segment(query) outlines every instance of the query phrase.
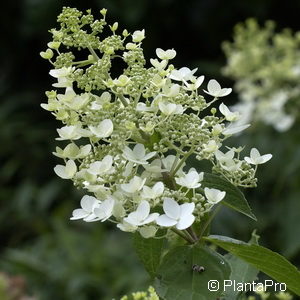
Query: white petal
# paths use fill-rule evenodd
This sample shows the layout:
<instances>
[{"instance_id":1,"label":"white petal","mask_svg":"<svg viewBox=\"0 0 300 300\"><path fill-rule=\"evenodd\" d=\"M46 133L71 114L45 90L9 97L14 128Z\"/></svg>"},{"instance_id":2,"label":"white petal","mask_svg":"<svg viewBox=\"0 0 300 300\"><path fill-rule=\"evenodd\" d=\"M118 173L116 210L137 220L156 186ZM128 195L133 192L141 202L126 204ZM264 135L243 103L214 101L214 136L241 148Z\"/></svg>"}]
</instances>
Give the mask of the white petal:
<instances>
[{"instance_id":1,"label":"white petal","mask_svg":"<svg viewBox=\"0 0 300 300\"><path fill-rule=\"evenodd\" d=\"M195 220L195 219L194 215L185 215L184 217L180 219L176 226L177 229L182 230L183 230L191 226Z\"/></svg>"},{"instance_id":2,"label":"white petal","mask_svg":"<svg viewBox=\"0 0 300 300\"><path fill-rule=\"evenodd\" d=\"M66 166L65 171L67 175L68 173L69 178L72 178L75 174L77 170L77 167L74 161L72 160L68 160L66 164Z\"/></svg>"},{"instance_id":3,"label":"white petal","mask_svg":"<svg viewBox=\"0 0 300 300\"><path fill-rule=\"evenodd\" d=\"M70 179L71 177L67 174L65 170L65 166L61 165L56 165L54 168L54 172L60 177L64 179Z\"/></svg>"},{"instance_id":4,"label":"white petal","mask_svg":"<svg viewBox=\"0 0 300 300\"><path fill-rule=\"evenodd\" d=\"M272 158L272 154L266 154L261 156L262 162L260 163L264 163L268 161Z\"/></svg>"},{"instance_id":5,"label":"white petal","mask_svg":"<svg viewBox=\"0 0 300 300\"><path fill-rule=\"evenodd\" d=\"M106 119L102 121L99 125L99 126L102 130L104 135L103 137L107 137L110 136L113 131L113 124L111 120L110 119Z\"/></svg>"},{"instance_id":6,"label":"white petal","mask_svg":"<svg viewBox=\"0 0 300 300\"><path fill-rule=\"evenodd\" d=\"M156 195L157 196L159 196L163 193L164 189L164 184L161 182L157 182L153 187L152 189Z\"/></svg>"},{"instance_id":7,"label":"white petal","mask_svg":"<svg viewBox=\"0 0 300 300\"><path fill-rule=\"evenodd\" d=\"M255 164L251 158L249 157L244 157L244 159L247 163L251 164Z\"/></svg>"},{"instance_id":8,"label":"white petal","mask_svg":"<svg viewBox=\"0 0 300 300\"><path fill-rule=\"evenodd\" d=\"M232 135L240 132L248 128L249 126L250 128L250 124L240 125L235 126L235 125L230 124L227 128L226 127L222 133L224 135Z\"/></svg>"},{"instance_id":9,"label":"white petal","mask_svg":"<svg viewBox=\"0 0 300 300\"><path fill-rule=\"evenodd\" d=\"M177 221L168 217L167 215L163 215L159 216L156 220L156 223L160 226L167 227L171 227L177 224Z\"/></svg>"},{"instance_id":10,"label":"white petal","mask_svg":"<svg viewBox=\"0 0 300 300\"><path fill-rule=\"evenodd\" d=\"M180 205L174 200L170 198L164 198L163 207L164 211L168 217L173 219L178 220L180 216Z\"/></svg>"},{"instance_id":11,"label":"white petal","mask_svg":"<svg viewBox=\"0 0 300 300\"><path fill-rule=\"evenodd\" d=\"M127 216L129 217L124 218L124 221L134 226L138 226L142 225L142 219L141 219L139 214L135 211L131 213Z\"/></svg>"},{"instance_id":12,"label":"white petal","mask_svg":"<svg viewBox=\"0 0 300 300\"><path fill-rule=\"evenodd\" d=\"M225 116L230 113L230 111L228 107L223 103L221 103L219 107L220 112Z\"/></svg>"},{"instance_id":13,"label":"white petal","mask_svg":"<svg viewBox=\"0 0 300 300\"><path fill-rule=\"evenodd\" d=\"M150 223L156 220L159 216L159 214L157 213L153 213L151 214L143 221L141 225L149 224Z\"/></svg>"},{"instance_id":14,"label":"white petal","mask_svg":"<svg viewBox=\"0 0 300 300\"><path fill-rule=\"evenodd\" d=\"M156 50L156 54L160 59L164 59L162 58L165 54L165 51L160 48L157 48Z\"/></svg>"},{"instance_id":15,"label":"white petal","mask_svg":"<svg viewBox=\"0 0 300 300\"><path fill-rule=\"evenodd\" d=\"M256 148L252 148L250 152L250 156L253 161L255 161L260 158L260 154L259 152Z\"/></svg>"},{"instance_id":16,"label":"white petal","mask_svg":"<svg viewBox=\"0 0 300 300\"><path fill-rule=\"evenodd\" d=\"M220 91L219 96L219 97L223 97L229 95L232 91L232 89L230 88L224 88Z\"/></svg>"},{"instance_id":17,"label":"white petal","mask_svg":"<svg viewBox=\"0 0 300 300\"><path fill-rule=\"evenodd\" d=\"M156 152L151 152L147 154L146 154L143 159L144 160L148 160L155 156L156 154Z\"/></svg>"},{"instance_id":18,"label":"white petal","mask_svg":"<svg viewBox=\"0 0 300 300\"><path fill-rule=\"evenodd\" d=\"M187 215L191 215L193 212L195 208L195 204L193 203L185 203L180 206L180 219L181 219Z\"/></svg>"},{"instance_id":19,"label":"white petal","mask_svg":"<svg viewBox=\"0 0 300 300\"><path fill-rule=\"evenodd\" d=\"M145 148L143 144L136 144L133 149L133 154L136 160L138 160L144 157L145 155Z\"/></svg>"},{"instance_id":20,"label":"white petal","mask_svg":"<svg viewBox=\"0 0 300 300\"><path fill-rule=\"evenodd\" d=\"M90 213L93 211L95 204L100 203L100 201L98 201L95 197L87 195L86 195L84 196L83 196L80 202L82 208L86 211Z\"/></svg>"},{"instance_id":21,"label":"white petal","mask_svg":"<svg viewBox=\"0 0 300 300\"><path fill-rule=\"evenodd\" d=\"M215 80L213 79L209 81L207 88L209 93L215 94L220 92L221 88L220 84Z\"/></svg>"},{"instance_id":22,"label":"white petal","mask_svg":"<svg viewBox=\"0 0 300 300\"><path fill-rule=\"evenodd\" d=\"M84 218L88 216L90 214L88 213L82 209L75 209L72 213L72 218L71 216L70 220L76 220Z\"/></svg>"},{"instance_id":23,"label":"white petal","mask_svg":"<svg viewBox=\"0 0 300 300\"><path fill-rule=\"evenodd\" d=\"M144 200L139 204L139 205L136 211L138 214L141 220L143 220L147 218L150 212L150 206L148 201Z\"/></svg>"}]
</instances>

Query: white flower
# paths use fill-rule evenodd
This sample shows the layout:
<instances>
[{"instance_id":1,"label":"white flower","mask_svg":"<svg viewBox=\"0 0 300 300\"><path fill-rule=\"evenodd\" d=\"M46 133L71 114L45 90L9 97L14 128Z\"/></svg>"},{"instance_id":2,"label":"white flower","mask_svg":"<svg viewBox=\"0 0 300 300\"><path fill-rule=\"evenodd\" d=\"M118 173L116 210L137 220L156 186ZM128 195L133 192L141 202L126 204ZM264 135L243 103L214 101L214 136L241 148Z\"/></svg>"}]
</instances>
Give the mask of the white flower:
<instances>
[{"instance_id":1,"label":"white flower","mask_svg":"<svg viewBox=\"0 0 300 300\"><path fill-rule=\"evenodd\" d=\"M240 116L239 112L231 112L227 106L223 103L221 103L219 107L220 112L224 115L226 120L231 122L234 121L238 120Z\"/></svg>"},{"instance_id":2,"label":"white flower","mask_svg":"<svg viewBox=\"0 0 300 300\"><path fill-rule=\"evenodd\" d=\"M204 192L207 199L207 202L214 205L223 200L226 194L226 192L225 191L221 191L217 189L211 188L206 188L208 187L204 188Z\"/></svg>"},{"instance_id":3,"label":"white flower","mask_svg":"<svg viewBox=\"0 0 300 300\"><path fill-rule=\"evenodd\" d=\"M222 124L217 124L213 126L212 130L212 134L215 136L217 136L222 133L223 129L221 125Z\"/></svg>"},{"instance_id":4,"label":"white flower","mask_svg":"<svg viewBox=\"0 0 300 300\"><path fill-rule=\"evenodd\" d=\"M168 60L173 59L176 55L176 51L173 49L169 49L164 51L163 49L159 48L157 48L156 51L156 55L162 60Z\"/></svg>"},{"instance_id":5,"label":"white flower","mask_svg":"<svg viewBox=\"0 0 300 300\"><path fill-rule=\"evenodd\" d=\"M97 161L90 164L89 169L86 171L89 172L91 174L96 175L109 174L113 172L114 170L112 167L113 161L113 157L110 155L106 155L101 161Z\"/></svg>"},{"instance_id":6,"label":"white flower","mask_svg":"<svg viewBox=\"0 0 300 300\"><path fill-rule=\"evenodd\" d=\"M150 82L155 86L160 88L164 86L166 83L166 79L161 77L159 74L155 74Z\"/></svg>"},{"instance_id":7,"label":"white flower","mask_svg":"<svg viewBox=\"0 0 300 300\"><path fill-rule=\"evenodd\" d=\"M58 138L55 139L57 140L76 140L81 138L82 136L80 131L78 130L81 129L77 126L72 125L70 126L65 126L59 129L57 129L57 131L60 137Z\"/></svg>"},{"instance_id":8,"label":"white flower","mask_svg":"<svg viewBox=\"0 0 300 300\"><path fill-rule=\"evenodd\" d=\"M76 144L72 143L70 143L63 149L59 148L61 147L56 147L56 152L53 152L54 155L61 158L66 158L75 159L82 158L86 156L90 153L91 149L91 145L89 144L82 146L79 148Z\"/></svg>"},{"instance_id":9,"label":"white flower","mask_svg":"<svg viewBox=\"0 0 300 300\"><path fill-rule=\"evenodd\" d=\"M59 69L53 69L49 71L49 73L52 77L56 78L60 78L69 76L75 69L73 66L73 68L71 67L63 67Z\"/></svg>"},{"instance_id":10,"label":"white flower","mask_svg":"<svg viewBox=\"0 0 300 300\"><path fill-rule=\"evenodd\" d=\"M144 184L145 184L146 178L143 179L137 176L134 176L130 181L129 183L125 184L121 184L121 189L127 193L131 194L135 193L139 191L143 188Z\"/></svg>"},{"instance_id":11,"label":"white flower","mask_svg":"<svg viewBox=\"0 0 300 300\"><path fill-rule=\"evenodd\" d=\"M222 164L223 163L225 163L232 160L234 157L234 152L232 149L230 150L225 153L224 153L219 150L216 151L215 154L216 159Z\"/></svg>"},{"instance_id":12,"label":"white flower","mask_svg":"<svg viewBox=\"0 0 300 300\"><path fill-rule=\"evenodd\" d=\"M113 124L111 120L110 119L106 119L102 121L101 121L99 125L95 127L93 126L89 126L90 131L98 138L104 138L108 137L112 134L113 130Z\"/></svg>"},{"instance_id":13,"label":"white flower","mask_svg":"<svg viewBox=\"0 0 300 300\"><path fill-rule=\"evenodd\" d=\"M232 135L240 132L248 128L249 126L250 128L250 124L240 125L235 125L231 123L231 124L228 125L222 132L222 134L226 136L227 135Z\"/></svg>"},{"instance_id":14,"label":"white flower","mask_svg":"<svg viewBox=\"0 0 300 300\"><path fill-rule=\"evenodd\" d=\"M63 67L59 69L54 69L50 70L49 74L53 77L57 78L58 82L58 83L53 84L54 87L61 87L63 88L72 87L72 80L67 77L76 69L74 67L70 67L66 68L67 67Z\"/></svg>"},{"instance_id":15,"label":"white flower","mask_svg":"<svg viewBox=\"0 0 300 300\"><path fill-rule=\"evenodd\" d=\"M232 149L225 153L224 153L218 150L215 152L215 156L216 158L219 162L222 168L230 172L234 172L238 170L241 167L242 163L241 161L240 161L236 163L234 160L234 149L233 151Z\"/></svg>"},{"instance_id":16,"label":"white flower","mask_svg":"<svg viewBox=\"0 0 300 300\"><path fill-rule=\"evenodd\" d=\"M82 208L80 209L75 209L72 214L72 218L71 216L70 220L76 220L81 219L85 220L86 218L90 218L94 219L96 217L94 214L94 209L100 205L100 201L96 199L97 198L90 196L87 195L83 196L80 203Z\"/></svg>"},{"instance_id":17,"label":"white flower","mask_svg":"<svg viewBox=\"0 0 300 300\"><path fill-rule=\"evenodd\" d=\"M77 95L73 98L71 102L67 102L66 105L70 108L74 110L79 110L87 104L90 100L90 94L86 93L79 95Z\"/></svg>"},{"instance_id":18,"label":"white flower","mask_svg":"<svg viewBox=\"0 0 300 300\"><path fill-rule=\"evenodd\" d=\"M93 110L98 110L102 109L103 105L109 103L111 100L111 94L108 92L106 91L102 93L100 97L95 95L92 95L95 100L95 101L92 102L90 108Z\"/></svg>"},{"instance_id":19,"label":"white flower","mask_svg":"<svg viewBox=\"0 0 300 300\"><path fill-rule=\"evenodd\" d=\"M220 163L221 167L227 171L232 172L238 171L240 168L242 164L242 161L236 162L232 159L230 160L225 161L227 162Z\"/></svg>"},{"instance_id":20,"label":"white flower","mask_svg":"<svg viewBox=\"0 0 300 300\"><path fill-rule=\"evenodd\" d=\"M156 219L157 224L163 227L169 227L176 226L177 229L182 230L186 229L192 225L195 219L194 215L192 214L196 205L193 203L185 203L181 205L180 205L174 200L170 198L165 198L164 200L163 207L165 214L160 216Z\"/></svg>"},{"instance_id":21,"label":"white flower","mask_svg":"<svg viewBox=\"0 0 300 300\"><path fill-rule=\"evenodd\" d=\"M178 104L178 105L173 103L163 102L159 102L159 104L158 105L160 110L164 115L169 116L173 114L183 114L184 110L182 106L183 105Z\"/></svg>"},{"instance_id":22,"label":"white flower","mask_svg":"<svg viewBox=\"0 0 300 300\"><path fill-rule=\"evenodd\" d=\"M147 154L145 148L143 144L136 144L132 150L128 147L126 146L122 154L124 158L132 162L143 165L148 164L148 161L146 161L150 159L157 153L155 152L151 152Z\"/></svg>"},{"instance_id":23,"label":"white flower","mask_svg":"<svg viewBox=\"0 0 300 300\"><path fill-rule=\"evenodd\" d=\"M132 38L133 42L141 42L145 37L145 31L144 29L142 30L138 30L136 31L132 34Z\"/></svg>"},{"instance_id":24,"label":"white flower","mask_svg":"<svg viewBox=\"0 0 300 300\"><path fill-rule=\"evenodd\" d=\"M76 96L76 94L73 89L74 88L68 87L67 87L64 94L57 94L57 101L58 99L60 103L67 104L71 102Z\"/></svg>"},{"instance_id":25,"label":"white flower","mask_svg":"<svg viewBox=\"0 0 300 300\"><path fill-rule=\"evenodd\" d=\"M203 145L203 151L205 152L212 153L216 151L219 147L218 143L214 140L210 140L208 143Z\"/></svg>"},{"instance_id":26,"label":"white flower","mask_svg":"<svg viewBox=\"0 0 300 300\"><path fill-rule=\"evenodd\" d=\"M188 173L189 174L184 174L184 176L183 177L175 178L176 183L189 189L195 189L201 186L201 183L198 183L203 180L203 177L204 173L202 172L199 174L195 169L191 168Z\"/></svg>"},{"instance_id":27,"label":"white flower","mask_svg":"<svg viewBox=\"0 0 300 300\"><path fill-rule=\"evenodd\" d=\"M195 80L192 79L192 83L190 83L184 82L186 86L186 89L191 91L196 90L201 86L203 82L205 77L203 75L199 77Z\"/></svg>"},{"instance_id":28,"label":"white flower","mask_svg":"<svg viewBox=\"0 0 300 300\"><path fill-rule=\"evenodd\" d=\"M167 60L163 60L159 62L157 59L150 59L150 63L158 70L160 71L164 70L168 63L168 61Z\"/></svg>"},{"instance_id":29,"label":"white flower","mask_svg":"<svg viewBox=\"0 0 300 300\"><path fill-rule=\"evenodd\" d=\"M150 206L148 202L149 201L143 200L138 206L136 211L132 212L125 218L124 219L125 222L137 227L140 226L148 224L156 220L159 215L158 213L154 213L150 214Z\"/></svg>"},{"instance_id":30,"label":"white flower","mask_svg":"<svg viewBox=\"0 0 300 300\"><path fill-rule=\"evenodd\" d=\"M112 216L113 211L115 202L114 198L110 197L107 198L107 199L100 203L100 205L94 208L94 214L96 218L87 218L86 221L96 221L101 220L102 223Z\"/></svg>"},{"instance_id":31,"label":"white flower","mask_svg":"<svg viewBox=\"0 0 300 300\"><path fill-rule=\"evenodd\" d=\"M176 84L171 84L173 85L164 85L162 88L162 89L163 94L161 95L168 97L175 97L179 94L180 90L180 85Z\"/></svg>"},{"instance_id":32,"label":"white flower","mask_svg":"<svg viewBox=\"0 0 300 300\"><path fill-rule=\"evenodd\" d=\"M250 157L246 157L244 158L246 162L247 162L254 165L262 164L268 161L272 158L272 154L270 154L260 155L259 151L255 148L252 148L250 152Z\"/></svg>"},{"instance_id":33,"label":"white flower","mask_svg":"<svg viewBox=\"0 0 300 300\"><path fill-rule=\"evenodd\" d=\"M69 179L73 178L77 171L77 167L74 161L72 160L68 160L66 164L66 166L60 165L56 165L54 169L55 173L60 177L64 179Z\"/></svg>"},{"instance_id":34,"label":"white flower","mask_svg":"<svg viewBox=\"0 0 300 300\"><path fill-rule=\"evenodd\" d=\"M204 90L204 92L214 97L219 98L217 97L222 97L226 96L230 94L232 90L231 88L221 88L220 84L215 80L213 79L214 80L210 80L207 87L208 91Z\"/></svg>"},{"instance_id":35,"label":"white flower","mask_svg":"<svg viewBox=\"0 0 300 300\"><path fill-rule=\"evenodd\" d=\"M193 79L194 78L193 74L197 71L197 68L196 68L192 70L186 67L183 67L178 70L173 70L170 75L169 78L174 80L177 81L188 81Z\"/></svg>"},{"instance_id":36,"label":"white flower","mask_svg":"<svg viewBox=\"0 0 300 300\"><path fill-rule=\"evenodd\" d=\"M144 186L142 191L141 196L143 199L154 199L159 197L163 194L164 188L164 184L162 182L158 182L151 188L147 186Z\"/></svg>"}]
</instances>

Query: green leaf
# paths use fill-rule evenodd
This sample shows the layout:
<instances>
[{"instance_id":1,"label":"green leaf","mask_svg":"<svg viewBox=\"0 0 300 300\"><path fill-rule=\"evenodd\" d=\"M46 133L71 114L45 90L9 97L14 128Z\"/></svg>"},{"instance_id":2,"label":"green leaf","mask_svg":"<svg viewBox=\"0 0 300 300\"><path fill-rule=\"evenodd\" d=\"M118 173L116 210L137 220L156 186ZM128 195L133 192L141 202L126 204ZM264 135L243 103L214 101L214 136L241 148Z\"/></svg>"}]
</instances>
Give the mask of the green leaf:
<instances>
[{"instance_id":1,"label":"green leaf","mask_svg":"<svg viewBox=\"0 0 300 300\"><path fill-rule=\"evenodd\" d=\"M162 299L169 300L214 300L222 294L224 280L229 278L231 270L229 265L222 255L221 255L207 247L191 246L181 246L172 249L165 255L161 264L157 272L157 276L155 282L156 291ZM219 290L215 292L209 291L208 286L208 282L211 280L217 280L221 283ZM192 268L195 264L199 266L203 266L205 270L201 272L194 271Z\"/></svg>"},{"instance_id":2,"label":"green leaf","mask_svg":"<svg viewBox=\"0 0 300 300\"><path fill-rule=\"evenodd\" d=\"M224 256L229 263L231 267L232 273L231 271L230 279L232 282L247 283L255 281L259 272L258 270L246 262L242 260L236 256L231 254L232 253L229 253ZM240 293L238 290L233 287L235 286L230 286L226 288L226 294L225 292L224 300L232 300L237 299L237 298ZM248 244L254 244L258 245L258 238L259 238L254 231L252 234L252 237Z\"/></svg>"},{"instance_id":3,"label":"green leaf","mask_svg":"<svg viewBox=\"0 0 300 300\"><path fill-rule=\"evenodd\" d=\"M250 207L243 193L235 186L228 181L216 175L208 173L204 173L204 178L202 182L202 186L210 188L220 189L218 190L226 191L226 195L224 199L221 203L247 216L251 218L256 221L257 220L255 216L252 212Z\"/></svg>"},{"instance_id":4,"label":"green leaf","mask_svg":"<svg viewBox=\"0 0 300 300\"><path fill-rule=\"evenodd\" d=\"M159 239L149 238L147 239L142 237L139 232L136 232L133 236L133 243L137 254L139 258L143 264L146 270L150 275L151 277L155 277L156 271L160 263L163 247L164 239Z\"/></svg>"},{"instance_id":5,"label":"green leaf","mask_svg":"<svg viewBox=\"0 0 300 300\"><path fill-rule=\"evenodd\" d=\"M264 247L257 245L253 244L249 244L233 239L227 237L221 236L211 235L213 236L206 237L205 240L209 241L224 249L242 259L247 262L254 267L265 273L274 279L281 283L285 283L288 289L298 295L300 295L300 273L297 268L282 256Z\"/></svg>"}]
</instances>

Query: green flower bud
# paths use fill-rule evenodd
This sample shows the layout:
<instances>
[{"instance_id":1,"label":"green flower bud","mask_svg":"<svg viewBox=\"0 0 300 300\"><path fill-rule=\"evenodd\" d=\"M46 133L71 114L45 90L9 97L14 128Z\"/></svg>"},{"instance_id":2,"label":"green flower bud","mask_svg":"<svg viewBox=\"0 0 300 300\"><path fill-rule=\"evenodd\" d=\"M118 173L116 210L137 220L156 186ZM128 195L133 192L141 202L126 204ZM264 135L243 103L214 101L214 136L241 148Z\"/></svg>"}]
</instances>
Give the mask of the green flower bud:
<instances>
[{"instance_id":1,"label":"green flower bud","mask_svg":"<svg viewBox=\"0 0 300 300\"><path fill-rule=\"evenodd\" d=\"M111 26L109 26L112 32L115 32L118 28L118 22L116 22Z\"/></svg>"},{"instance_id":2,"label":"green flower bud","mask_svg":"<svg viewBox=\"0 0 300 300\"><path fill-rule=\"evenodd\" d=\"M60 46L61 42L49 42L47 45L48 47L52 49L56 49L57 50Z\"/></svg>"},{"instance_id":3,"label":"green flower bud","mask_svg":"<svg viewBox=\"0 0 300 300\"><path fill-rule=\"evenodd\" d=\"M127 30L125 28L122 33L123 36L125 37L129 36L129 34Z\"/></svg>"},{"instance_id":4,"label":"green flower bud","mask_svg":"<svg viewBox=\"0 0 300 300\"><path fill-rule=\"evenodd\" d=\"M52 58L54 54L52 50L51 49L47 49L44 53L44 51L40 52L40 56L43 58L48 60Z\"/></svg>"},{"instance_id":5,"label":"green flower bud","mask_svg":"<svg viewBox=\"0 0 300 300\"><path fill-rule=\"evenodd\" d=\"M107 11L108 10L104 8L100 10L100 12L104 17L106 15Z\"/></svg>"}]
</instances>

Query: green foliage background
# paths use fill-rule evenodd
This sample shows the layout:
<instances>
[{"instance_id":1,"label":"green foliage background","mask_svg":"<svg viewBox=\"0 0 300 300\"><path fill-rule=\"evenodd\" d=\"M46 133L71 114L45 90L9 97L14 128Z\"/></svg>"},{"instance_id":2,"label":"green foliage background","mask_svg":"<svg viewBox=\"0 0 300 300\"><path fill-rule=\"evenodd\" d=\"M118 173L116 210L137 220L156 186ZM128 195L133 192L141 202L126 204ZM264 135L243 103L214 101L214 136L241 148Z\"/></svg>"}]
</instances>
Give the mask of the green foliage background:
<instances>
[{"instance_id":1,"label":"green foliage background","mask_svg":"<svg viewBox=\"0 0 300 300\"><path fill-rule=\"evenodd\" d=\"M69 222L70 214L78 205L81 194L69 183L57 178L52 169L58 161L51 154L55 147L56 128L58 124L48 112L42 110L39 105L45 101L44 91L50 88L51 80L47 73L50 66L39 57L39 52L45 49L50 36L47 31L56 25L56 17L63 6L72 6L82 9L92 8L95 14L103 7L108 8L108 19L114 21L131 31L146 28L145 53L147 58L154 57L156 48L175 48L178 53L174 63L178 66L198 67L201 74L205 74L207 78L216 78L225 86L231 87L234 83L222 77L220 71L226 60L220 46L223 41L231 38L233 25L250 17L256 17L261 24L268 19L276 20L279 29L287 27L300 31L298 14L300 7L299 1L256 0L252 1L226 0L189 0L185 1L167 0L102 0L96 1L20 0L1 3L1 26L0 121L0 169L0 271L23 276L27 282L28 292L40 299L77 299L111 299L137 289L144 289L149 284L147 275L135 255L131 241L132 236L118 231L106 224L94 223ZM213 227L213 233L226 234L235 238L247 240L253 228L258 228L262 244L283 254L295 264L300 266L300 146L299 123L288 132L281 134L268 127L258 127L251 129L244 135L234 139L232 143L246 144L248 150L252 147L257 147L264 153L273 153L274 158L258 171L259 187L245 193L259 221L255 222L237 213L223 209ZM228 100L234 103L238 96L233 94Z\"/></svg>"}]
</instances>

